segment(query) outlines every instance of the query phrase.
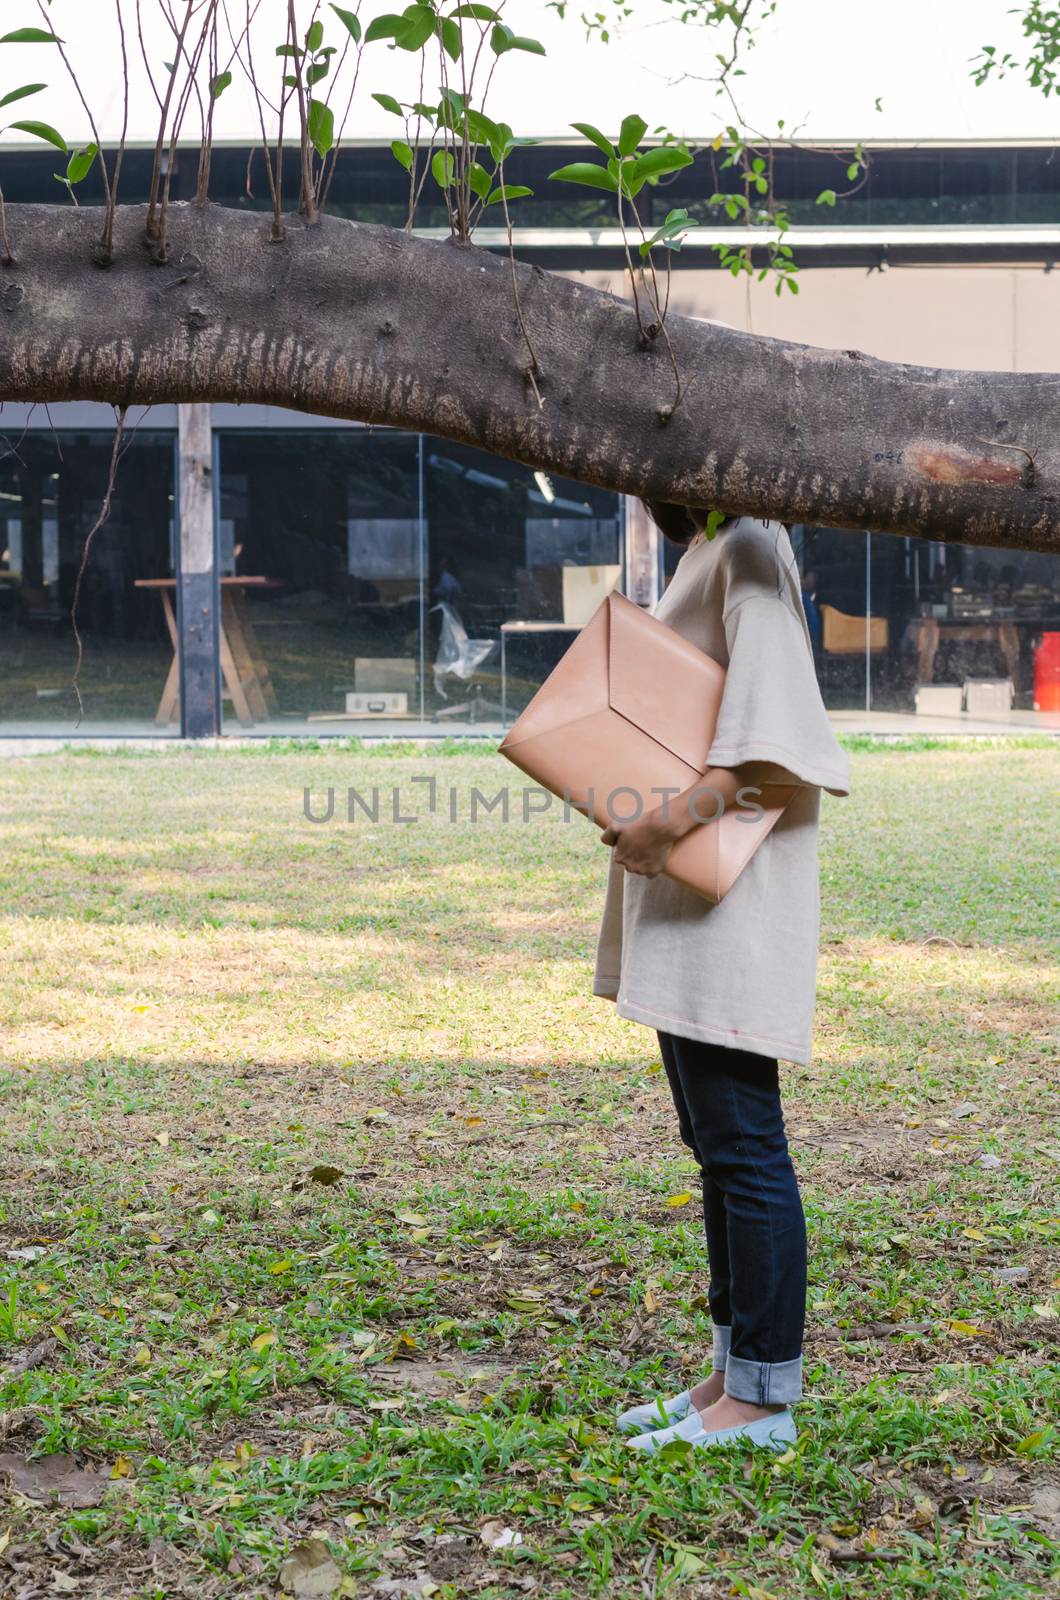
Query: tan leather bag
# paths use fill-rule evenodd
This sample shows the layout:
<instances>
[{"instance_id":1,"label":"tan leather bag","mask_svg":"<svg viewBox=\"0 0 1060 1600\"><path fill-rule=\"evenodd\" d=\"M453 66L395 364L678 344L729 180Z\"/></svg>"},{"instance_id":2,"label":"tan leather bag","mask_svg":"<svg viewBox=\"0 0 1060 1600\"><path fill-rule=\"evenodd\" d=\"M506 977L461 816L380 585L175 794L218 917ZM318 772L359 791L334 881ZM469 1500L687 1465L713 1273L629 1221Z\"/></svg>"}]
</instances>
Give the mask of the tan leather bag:
<instances>
[{"instance_id":1,"label":"tan leather bag","mask_svg":"<svg viewBox=\"0 0 1060 1600\"><path fill-rule=\"evenodd\" d=\"M603 826L629 819L660 805L668 788L672 795L688 790L707 767L725 680L725 669L663 623L615 591L605 599L501 742L500 753L542 786ZM666 874L715 903L723 898L796 792L793 786L769 786L726 809L719 819L695 826L671 848ZM705 820L713 817L719 803L707 789L695 803Z\"/></svg>"}]
</instances>

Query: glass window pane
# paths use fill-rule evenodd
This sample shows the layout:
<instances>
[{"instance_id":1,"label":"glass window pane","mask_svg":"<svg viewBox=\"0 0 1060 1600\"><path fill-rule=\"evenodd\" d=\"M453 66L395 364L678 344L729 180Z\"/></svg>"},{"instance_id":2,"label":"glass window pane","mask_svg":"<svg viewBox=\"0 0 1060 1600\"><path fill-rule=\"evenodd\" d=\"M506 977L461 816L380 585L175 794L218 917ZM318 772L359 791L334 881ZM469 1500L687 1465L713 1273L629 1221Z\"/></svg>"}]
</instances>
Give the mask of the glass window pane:
<instances>
[{"instance_id":1,"label":"glass window pane","mask_svg":"<svg viewBox=\"0 0 1060 1600\"><path fill-rule=\"evenodd\" d=\"M419 444L417 436L358 428L278 429L253 433L219 432L220 478L219 541L224 629L256 729L272 724L287 732L303 723L308 731L359 733L366 723L347 719L365 707L355 696L393 696L384 703L391 718L418 716L420 707L421 574L422 560L419 506ZM230 730L240 711L225 684L224 714Z\"/></svg>"},{"instance_id":2,"label":"glass window pane","mask_svg":"<svg viewBox=\"0 0 1060 1600\"><path fill-rule=\"evenodd\" d=\"M427 689L428 711L478 720L499 716L502 703L509 716L517 714L565 651L580 624L621 577L621 498L616 494L526 468L499 457L425 437L425 480L430 559L428 657L439 669L430 673ZM467 680L446 669L453 613L467 638L479 644L477 665ZM503 661L500 647L502 624L505 628Z\"/></svg>"},{"instance_id":3,"label":"glass window pane","mask_svg":"<svg viewBox=\"0 0 1060 1600\"><path fill-rule=\"evenodd\" d=\"M79 710L74 686L77 652L72 605L86 537L96 521L107 483L114 436L105 432L42 432L0 437L0 720L6 732L73 732ZM84 646L79 681L83 705L81 728L96 732L141 732L153 726L174 657L159 589L142 588L144 580L172 579L174 524L174 441L172 433L139 431L128 435L118 469L109 519L94 535L82 578L76 620Z\"/></svg>"},{"instance_id":4,"label":"glass window pane","mask_svg":"<svg viewBox=\"0 0 1060 1600\"><path fill-rule=\"evenodd\" d=\"M824 704L830 709L864 709L866 702L866 536L860 532L797 524L792 528L792 541L801 578L803 597Z\"/></svg>"}]
</instances>

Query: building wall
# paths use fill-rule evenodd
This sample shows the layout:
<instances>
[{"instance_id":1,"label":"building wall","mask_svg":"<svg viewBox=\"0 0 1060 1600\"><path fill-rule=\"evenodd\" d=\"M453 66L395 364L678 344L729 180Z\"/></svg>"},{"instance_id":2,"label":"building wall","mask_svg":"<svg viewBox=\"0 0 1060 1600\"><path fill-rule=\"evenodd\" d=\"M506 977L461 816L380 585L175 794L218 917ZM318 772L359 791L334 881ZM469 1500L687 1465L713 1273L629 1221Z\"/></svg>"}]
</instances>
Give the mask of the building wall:
<instances>
[{"instance_id":1,"label":"building wall","mask_svg":"<svg viewBox=\"0 0 1060 1600\"><path fill-rule=\"evenodd\" d=\"M917 266L867 270L863 268L808 268L799 274L799 293L776 295L770 281L760 284L716 270L682 268L672 276L671 305L679 314L715 319L754 333L826 347L855 348L884 359L914 364L995 370L1060 371L1060 274L1029 266ZM576 273L582 280L622 294L621 273Z\"/></svg>"}]
</instances>

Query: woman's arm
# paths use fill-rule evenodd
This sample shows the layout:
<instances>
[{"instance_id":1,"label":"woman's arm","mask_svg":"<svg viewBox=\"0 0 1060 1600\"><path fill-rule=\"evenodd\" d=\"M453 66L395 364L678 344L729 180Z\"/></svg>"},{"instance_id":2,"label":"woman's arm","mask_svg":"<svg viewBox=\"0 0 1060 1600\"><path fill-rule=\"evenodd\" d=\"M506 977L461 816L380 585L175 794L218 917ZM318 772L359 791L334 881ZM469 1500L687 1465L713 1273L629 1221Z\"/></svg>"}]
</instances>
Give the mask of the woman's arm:
<instances>
[{"instance_id":1,"label":"woman's arm","mask_svg":"<svg viewBox=\"0 0 1060 1600\"><path fill-rule=\"evenodd\" d=\"M690 788L676 795L665 795L660 804L648 810L637 820L609 824L601 835L601 843L614 847L614 860L626 870L649 878L663 873L671 848L694 827L708 825L735 803L742 790L751 787L751 798L759 792L753 785L752 763L734 768L711 768L702 774Z\"/></svg>"}]
</instances>

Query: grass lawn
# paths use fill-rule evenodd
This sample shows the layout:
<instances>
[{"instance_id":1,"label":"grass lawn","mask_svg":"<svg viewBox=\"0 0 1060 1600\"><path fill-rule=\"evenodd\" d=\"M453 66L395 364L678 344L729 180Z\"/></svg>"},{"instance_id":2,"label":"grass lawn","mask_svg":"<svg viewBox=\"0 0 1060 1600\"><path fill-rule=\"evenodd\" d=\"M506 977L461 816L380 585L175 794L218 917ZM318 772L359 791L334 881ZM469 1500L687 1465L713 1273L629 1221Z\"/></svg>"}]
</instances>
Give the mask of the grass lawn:
<instances>
[{"instance_id":1,"label":"grass lawn","mask_svg":"<svg viewBox=\"0 0 1060 1600\"><path fill-rule=\"evenodd\" d=\"M797 1447L785 1454L638 1460L611 1431L615 1407L694 1380L709 1344L694 1165L680 1144L653 1036L588 993L606 859L582 818L518 820L522 777L495 756L330 750L64 754L1 763L0 1007L4 1034L0 1070L0 1595L162 1598L310 1594L514 1597L1009 1597L1060 1592L1060 1087L1048 1032L1056 994L1055 751L1044 748L854 751L855 796L824 803L823 936L816 1059L784 1070L787 1118L812 1233L806 1388ZM509 782L515 814L467 821L470 790ZM348 786L380 793L380 821L344 819ZM328 784L336 788L335 821L306 821L303 788L321 808ZM421 823L391 821L392 788Z\"/></svg>"}]
</instances>

